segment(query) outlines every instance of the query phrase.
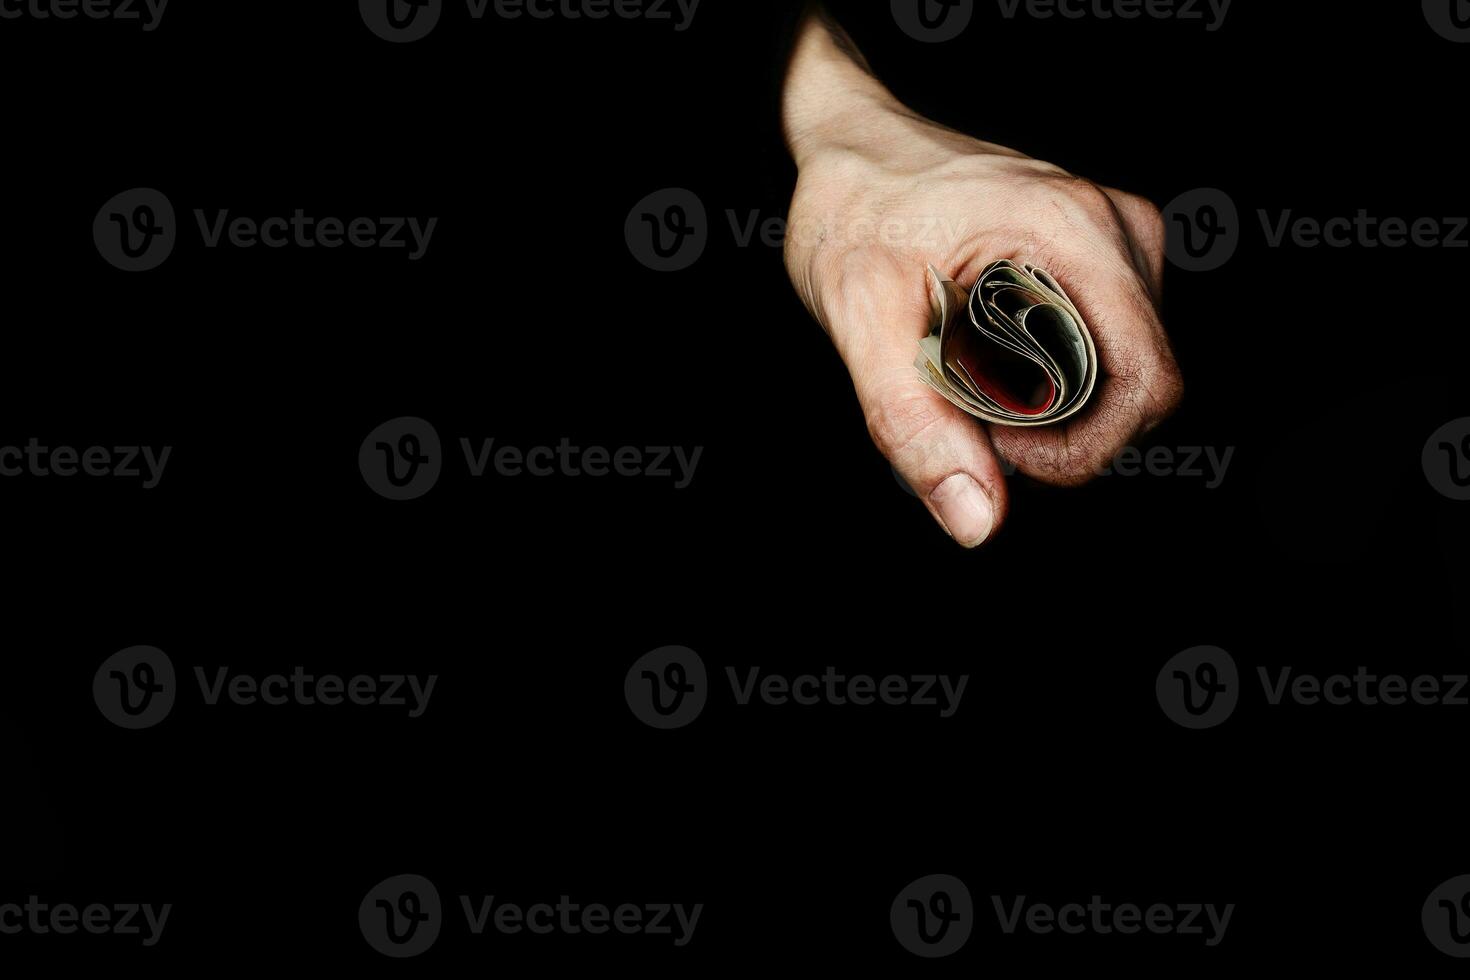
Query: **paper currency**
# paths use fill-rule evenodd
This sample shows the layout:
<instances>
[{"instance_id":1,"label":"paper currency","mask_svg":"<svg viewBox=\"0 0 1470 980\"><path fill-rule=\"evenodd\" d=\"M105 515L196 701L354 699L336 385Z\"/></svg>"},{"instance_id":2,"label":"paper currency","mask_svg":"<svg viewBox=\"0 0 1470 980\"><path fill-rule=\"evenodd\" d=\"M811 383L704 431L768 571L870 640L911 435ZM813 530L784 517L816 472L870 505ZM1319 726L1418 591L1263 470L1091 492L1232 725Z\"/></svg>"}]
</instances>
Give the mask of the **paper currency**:
<instances>
[{"instance_id":1,"label":"paper currency","mask_svg":"<svg viewBox=\"0 0 1470 980\"><path fill-rule=\"evenodd\" d=\"M933 320L931 334L920 342L921 353L916 363L927 383L953 404L979 419L1001 425L1036 426L1056 423L1080 411L1092 393L1097 375L1097 351L1087 326L1059 283L1043 269L1002 260L989 265L969 293L930 266L929 273Z\"/></svg>"}]
</instances>

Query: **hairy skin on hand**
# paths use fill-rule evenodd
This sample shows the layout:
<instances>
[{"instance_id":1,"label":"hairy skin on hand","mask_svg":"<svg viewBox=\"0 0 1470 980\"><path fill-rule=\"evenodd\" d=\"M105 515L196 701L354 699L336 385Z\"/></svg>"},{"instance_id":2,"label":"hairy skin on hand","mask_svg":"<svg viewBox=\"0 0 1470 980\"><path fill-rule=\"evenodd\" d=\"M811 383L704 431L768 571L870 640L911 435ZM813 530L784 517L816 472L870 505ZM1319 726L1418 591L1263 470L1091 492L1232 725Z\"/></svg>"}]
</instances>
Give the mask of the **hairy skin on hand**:
<instances>
[{"instance_id":1,"label":"hairy skin on hand","mask_svg":"<svg viewBox=\"0 0 1470 980\"><path fill-rule=\"evenodd\" d=\"M1002 459L1033 478L1062 486L1085 483L1125 445L1175 411L1184 387L1157 310L1164 263L1164 229L1157 207L1137 196L1093 184L1063 169L933 123L902 106L880 82L840 26L818 5L809 10L800 25L782 93L783 130L799 172L788 223L801 232L787 238L785 260L793 285L848 367L874 442L957 542L971 548L987 540L1005 519L1008 501ZM913 367L917 341L929 331L928 264L968 287L990 262L1003 258L1044 267L1060 281L1092 329L1102 371L1090 406L1061 425L1028 429L981 425L926 386Z\"/></svg>"}]
</instances>

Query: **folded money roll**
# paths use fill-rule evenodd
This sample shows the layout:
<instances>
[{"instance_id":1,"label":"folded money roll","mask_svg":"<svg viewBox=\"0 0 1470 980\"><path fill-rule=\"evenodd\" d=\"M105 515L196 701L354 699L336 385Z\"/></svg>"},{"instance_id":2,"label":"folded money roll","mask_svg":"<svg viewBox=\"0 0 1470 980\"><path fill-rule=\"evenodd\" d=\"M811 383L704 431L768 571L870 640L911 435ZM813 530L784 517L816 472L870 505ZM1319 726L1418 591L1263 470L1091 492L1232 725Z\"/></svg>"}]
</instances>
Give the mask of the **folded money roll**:
<instances>
[{"instance_id":1,"label":"folded money roll","mask_svg":"<svg viewBox=\"0 0 1470 980\"><path fill-rule=\"evenodd\" d=\"M953 404L981 420L1003 425L1032 426L1051 424L1071 416L1083 407L1096 384L1097 351L1085 322L1058 282L1042 268L1001 260L987 267L969 293L932 267L928 268L933 319L929 336L920 341L921 354L916 363L927 383Z\"/></svg>"}]
</instances>

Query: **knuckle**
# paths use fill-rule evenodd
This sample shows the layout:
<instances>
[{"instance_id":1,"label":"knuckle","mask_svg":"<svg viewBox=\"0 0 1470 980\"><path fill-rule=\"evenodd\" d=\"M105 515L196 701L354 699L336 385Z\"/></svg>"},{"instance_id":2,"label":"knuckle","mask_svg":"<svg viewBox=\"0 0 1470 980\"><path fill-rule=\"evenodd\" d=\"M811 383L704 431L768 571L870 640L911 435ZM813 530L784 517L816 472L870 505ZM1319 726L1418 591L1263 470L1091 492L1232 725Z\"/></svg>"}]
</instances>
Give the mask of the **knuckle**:
<instances>
[{"instance_id":1,"label":"knuckle","mask_svg":"<svg viewBox=\"0 0 1470 980\"><path fill-rule=\"evenodd\" d=\"M839 278L851 285L869 285L875 280L896 271L897 263L887 249L873 244L867 244L845 248L838 253L834 260Z\"/></svg>"},{"instance_id":2,"label":"knuckle","mask_svg":"<svg viewBox=\"0 0 1470 980\"><path fill-rule=\"evenodd\" d=\"M1183 400L1185 389L1184 380L1173 357L1164 352L1150 371L1150 380L1148 387L1152 403L1149 422L1158 422L1172 415L1179 407Z\"/></svg>"},{"instance_id":3,"label":"knuckle","mask_svg":"<svg viewBox=\"0 0 1470 980\"><path fill-rule=\"evenodd\" d=\"M1065 177L1054 178L1051 182L1053 193L1058 194L1066 207L1091 219L1102 219L1111 217L1113 213L1113 204L1107 193L1095 184L1084 178L1069 175Z\"/></svg>"},{"instance_id":4,"label":"knuckle","mask_svg":"<svg viewBox=\"0 0 1470 980\"><path fill-rule=\"evenodd\" d=\"M816 275L820 283L820 298L827 308L841 315L850 317L861 312L877 285L888 281L899 272L891 254L875 246L862 246L827 250L816 258Z\"/></svg>"},{"instance_id":5,"label":"knuckle","mask_svg":"<svg viewBox=\"0 0 1470 980\"><path fill-rule=\"evenodd\" d=\"M1165 224L1162 211L1153 201L1140 197L1136 197L1137 204L1136 209L1140 222L1158 238L1162 238L1165 230Z\"/></svg>"},{"instance_id":6,"label":"knuckle","mask_svg":"<svg viewBox=\"0 0 1470 980\"><path fill-rule=\"evenodd\" d=\"M1164 241L1166 229L1163 216L1158 206L1148 199L1134 195L1126 195L1126 206L1129 210L1131 219L1145 247L1152 248Z\"/></svg>"}]
</instances>

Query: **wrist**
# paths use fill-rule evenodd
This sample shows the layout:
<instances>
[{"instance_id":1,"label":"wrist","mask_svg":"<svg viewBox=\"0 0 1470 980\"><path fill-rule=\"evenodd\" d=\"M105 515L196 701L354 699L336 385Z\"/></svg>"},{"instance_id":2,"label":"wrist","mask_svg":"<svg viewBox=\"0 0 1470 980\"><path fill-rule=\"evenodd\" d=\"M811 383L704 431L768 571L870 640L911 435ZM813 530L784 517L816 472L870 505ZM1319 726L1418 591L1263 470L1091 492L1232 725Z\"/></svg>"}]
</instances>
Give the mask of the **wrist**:
<instances>
[{"instance_id":1,"label":"wrist","mask_svg":"<svg viewBox=\"0 0 1470 980\"><path fill-rule=\"evenodd\" d=\"M798 29L782 93L782 122L787 146L799 168L813 156L835 149L853 148L886 138L896 130L903 107L873 75L860 54L842 29L818 10L806 13Z\"/></svg>"},{"instance_id":2,"label":"wrist","mask_svg":"<svg viewBox=\"0 0 1470 980\"><path fill-rule=\"evenodd\" d=\"M815 162L837 160L865 160L886 169L917 172L942 167L957 157L1003 157L1024 159L1024 155L1006 147L983 142L919 116L896 99L874 75L849 36L817 5L803 16L796 35L782 91L782 122L787 146L801 173Z\"/></svg>"}]
</instances>

